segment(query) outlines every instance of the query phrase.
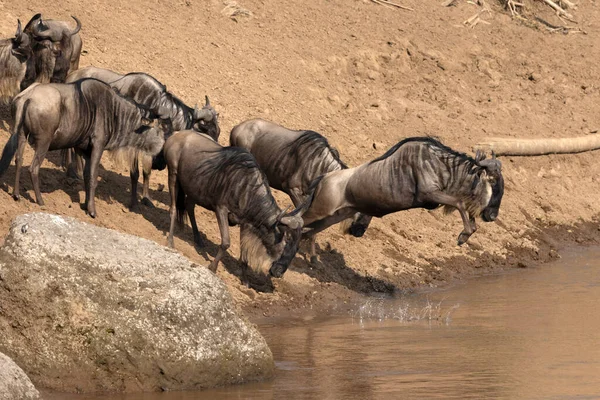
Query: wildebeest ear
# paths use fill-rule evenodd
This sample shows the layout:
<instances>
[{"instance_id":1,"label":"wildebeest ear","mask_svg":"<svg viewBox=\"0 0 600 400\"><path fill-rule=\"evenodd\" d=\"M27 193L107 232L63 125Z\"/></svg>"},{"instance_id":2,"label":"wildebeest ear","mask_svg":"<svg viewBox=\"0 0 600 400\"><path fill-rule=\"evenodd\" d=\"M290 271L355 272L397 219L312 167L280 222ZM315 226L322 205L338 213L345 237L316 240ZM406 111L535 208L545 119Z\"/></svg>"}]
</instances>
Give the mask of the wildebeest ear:
<instances>
[{"instance_id":1,"label":"wildebeest ear","mask_svg":"<svg viewBox=\"0 0 600 400\"><path fill-rule=\"evenodd\" d=\"M205 95L205 107L210 106L210 102L208 97L209 96Z\"/></svg>"}]
</instances>

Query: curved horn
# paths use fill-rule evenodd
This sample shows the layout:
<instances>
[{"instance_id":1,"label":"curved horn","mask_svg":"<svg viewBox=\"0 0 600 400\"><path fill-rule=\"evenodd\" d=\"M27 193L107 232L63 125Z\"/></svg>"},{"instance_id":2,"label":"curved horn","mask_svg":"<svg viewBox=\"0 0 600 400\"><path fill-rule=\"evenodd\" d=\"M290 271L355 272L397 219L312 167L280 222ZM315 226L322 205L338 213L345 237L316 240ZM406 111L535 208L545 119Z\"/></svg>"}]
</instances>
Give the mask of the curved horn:
<instances>
[{"instance_id":1,"label":"curved horn","mask_svg":"<svg viewBox=\"0 0 600 400\"><path fill-rule=\"evenodd\" d=\"M25 32L29 32L34 21L41 19L42 15L41 13L38 13L34 15L25 26L24 30Z\"/></svg>"},{"instance_id":2,"label":"curved horn","mask_svg":"<svg viewBox=\"0 0 600 400\"><path fill-rule=\"evenodd\" d=\"M21 34L23 33L21 23L19 19L18 18L18 23L17 30L15 34L15 36L16 38L20 38Z\"/></svg>"},{"instance_id":3,"label":"curved horn","mask_svg":"<svg viewBox=\"0 0 600 400\"><path fill-rule=\"evenodd\" d=\"M80 31L81 27L81 23L80 22L75 16L71 16L76 22L76 26L74 30L69 33L70 36L72 36L76 34Z\"/></svg>"},{"instance_id":4,"label":"curved horn","mask_svg":"<svg viewBox=\"0 0 600 400\"><path fill-rule=\"evenodd\" d=\"M31 31L33 35L37 37L46 38L52 40L53 32L51 29L48 29L40 30L40 26L44 26L43 25L41 18L40 18L37 23L34 23L31 27Z\"/></svg>"},{"instance_id":5,"label":"curved horn","mask_svg":"<svg viewBox=\"0 0 600 400\"><path fill-rule=\"evenodd\" d=\"M281 212L278 216L277 218L277 222L281 221L281 220L286 214L291 207L292 206L289 206Z\"/></svg>"},{"instance_id":6,"label":"curved horn","mask_svg":"<svg viewBox=\"0 0 600 400\"><path fill-rule=\"evenodd\" d=\"M485 153L481 152L481 150L477 150L476 153L475 159L475 163L478 165L480 165L480 162L484 160L485 158Z\"/></svg>"},{"instance_id":7,"label":"curved horn","mask_svg":"<svg viewBox=\"0 0 600 400\"><path fill-rule=\"evenodd\" d=\"M491 151L492 159L496 160L494 159L496 159L496 155L494 150Z\"/></svg>"},{"instance_id":8,"label":"curved horn","mask_svg":"<svg viewBox=\"0 0 600 400\"><path fill-rule=\"evenodd\" d=\"M303 227L303 219L297 216L286 216L282 218L281 219L281 223L285 225L294 230L298 229Z\"/></svg>"},{"instance_id":9,"label":"curved horn","mask_svg":"<svg viewBox=\"0 0 600 400\"><path fill-rule=\"evenodd\" d=\"M499 160L495 159L491 159L487 160L482 160L479 164L480 166L490 170L500 170L501 168L501 163Z\"/></svg>"},{"instance_id":10,"label":"curved horn","mask_svg":"<svg viewBox=\"0 0 600 400\"><path fill-rule=\"evenodd\" d=\"M210 106L210 102L208 97L209 96L205 95L205 106Z\"/></svg>"}]
</instances>

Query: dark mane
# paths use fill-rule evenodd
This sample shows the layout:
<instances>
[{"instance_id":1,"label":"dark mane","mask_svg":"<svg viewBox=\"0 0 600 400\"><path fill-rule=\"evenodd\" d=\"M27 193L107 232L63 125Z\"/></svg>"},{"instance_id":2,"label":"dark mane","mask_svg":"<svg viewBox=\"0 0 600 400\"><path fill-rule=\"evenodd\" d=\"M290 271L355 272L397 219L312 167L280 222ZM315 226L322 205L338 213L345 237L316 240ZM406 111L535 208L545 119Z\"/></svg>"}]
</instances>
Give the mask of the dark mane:
<instances>
[{"instance_id":1,"label":"dark mane","mask_svg":"<svg viewBox=\"0 0 600 400\"><path fill-rule=\"evenodd\" d=\"M156 119L157 116L150 109L144 105L138 103L127 97L123 95L113 88L108 84L102 81L95 78L90 77L86 77L78 80L72 83L78 87L78 91L82 93L82 84L86 81L94 81L100 83L118 97L136 108L140 112L140 116L144 118L151 119Z\"/></svg>"},{"instance_id":2,"label":"dark mane","mask_svg":"<svg viewBox=\"0 0 600 400\"><path fill-rule=\"evenodd\" d=\"M299 137L285 146L286 152L282 152L275 160L275 162L279 162L281 158L288 155L305 160L310 160L321 156L324 149L328 150L339 165L344 169L348 168L346 164L339 158L339 153L335 148L331 146L326 138L320 134L311 130L307 130Z\"/></svg>"},{"instance_id":3,"label":"dark mane","mask_svg":"<svg viewBox=\"0 0 600 400\"><path fill-rule=\"evenodd\" d=\"M269 188L266 176L259 167L253 155L245 149L237 147L225 147L214 152L214 156L206 160L192 172L197 180L201 180L205 182L206 193L221 194L226 197L222 202L226 205L228 200L233 199L239 203L244 203L243 215L237 216L257 226L263 225L268 227L273 216L273 208L280 210ZM247 197L241 200L239 195L232 195L231 190L241 190ZM261 187L267 195L260 195Z\"/></svg>"},{"instance_id":4,"label":"dark mane","mask_svg":"<svg viewBox=\"0 0 600 400\"><path fill-rule=\"evenodd\" d=\"M416 142L422 142L430 147L434 147L449 155L462 161L471 163L475 165L475 159L468 155L464 153L454 150L440 142L437 138L429 136L424 137L412 137L404 139L399 142L386 151L384 154L373 160L369 163L371 164L388 158L392 155L402 146L407 143Z\"/></svg>"},{"instance_id":5,"label":"dark mane","mask_svg":"<svg viewBox=\"0 0 600 400\"><path fill-rule=\"evenodd\" d=\"M173 113L170 119L174 123L177 119L177 115L181 112L185 125L183 128L178 126L178 130L183 129L191 129L193 125L193 109L185 104L184 102L167 90L167 87L162 83L152 76L146 73L140 72L131 72L124 75L122 79L129 76L139 75L149 79L153 82L160 88L161 94L159 102L156 106L159 107L169 102L169 107Z\"/></svg>"}]
</instances>

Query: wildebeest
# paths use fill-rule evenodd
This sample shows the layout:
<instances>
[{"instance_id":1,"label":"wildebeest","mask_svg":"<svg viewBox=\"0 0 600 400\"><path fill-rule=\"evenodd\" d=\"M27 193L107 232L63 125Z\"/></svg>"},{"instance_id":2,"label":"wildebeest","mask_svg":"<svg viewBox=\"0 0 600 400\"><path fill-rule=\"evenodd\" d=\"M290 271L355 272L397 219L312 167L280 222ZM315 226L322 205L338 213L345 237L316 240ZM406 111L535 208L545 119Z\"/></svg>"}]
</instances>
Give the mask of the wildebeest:
<instances>
[{"instance_id":1,"label":"wildebeest","mask_svg":"<svg viewBox=\"0 0 600 400\"><path fill-rule=\"evenodd\" d=\"M76 27L72 29L67 21L54 20L48 19L42 19L42 15L38 13L32 17L25 27L25 32L33 34L36 39L41 40L49 40L53 42L58 42L62 39L63 35L69 36L71 40L72 51L69 58L69 71L74 71L78 69L83 43L81 36L79 32L81 28L81 22L74 16L72 16L76 23Z\"/></svg>"},{"instance_id":2,"label":"wildebeest","mask_svg":"<svg viewBox=\"0 0 600 400\"><path fill-rule=\"evenodd\" d=\"M6 102L34 82L44 83L55 82L63 82L69 70L77 67L81 50L81 39L78 33L81 26L78 20L74 17L77 23L76 29L71 30L66 22L49 20L42 22L41 17L38 13L29 21L23 30L19 21L15 38L0 41L0 98Z\"/></svg>"},{"instance_id":3,"label":"wildebeest","mask_svg":"<svg viewBox=\"0 0 600 400\"><path fill-rule=\"evenodd\" d=\"M144 106L156 114L158 118L166 122L168 131L178 131L192 129L199 132L206 133L216 141L220 134L220 128L218 122L218 114L210 104L208 97L206 97L206 103L201 109L188 107L185 103L169 92L163 84L148 74L135 72L123 75L106 69L90 66L74 72L67 77L67 82L72 82L84 78L95 78L108 84L120 94ZM153 206L149 194L149 179L152 169L163 170L166 166L162 152L153 159L142 159L143 183L142 202L149 206ZM132 209L137 203L137 184L139 176L138 159L134 158L130 168L132 184L132 192L131 205Z\"/></svg>"},{"instance_id":4,"label":"wildebeest","mask_svg":"<svg viewBox=\"0 0 600 400\"><path fill-rule=\"evenodd\" d=\"M277 277L283 274L296 254L301 236L302 220L297 214L298 209L287 214L279 208L271 192L264 174L260 169L251 153L238 147L222 147L207 136L187 130L173 134L165 143L164 151L169 173L169 189L171 200L170 212L171 222L169 234L169 245L173 248L173 237L175 220L178 215L181 222L186 210L190 218L196 244L200 245L200 238L194 215L194 208L196 204L215 212L221 235L222 241L217 254L210 266L211 271L216 271L218 263L230 245L228 222L233 222L241 227L240 239L241 257L244 277L248 266L261 271L268 268L271 275Z\"/></svg>"},{"instance_id":5,"label":"wildebeest","mask_svg":"<svg viewBox=\"0 0 600 400\"><path fill-rule=\"evenodd\" d=\"M23 30L32 37L33 50L34 54L28 67L27 76L20 89L24 89L34 82L45 83L64 83L69 71L73 71L78 68L82 45L82 40L79 34L81 23L76 17L72 16L76 23L76 27L71 29L67 21L43 20L40 14L35 14Z\"/></svg>"},{"instance_id":6,"label":"wildebeest","mask_svg":"<svg viewBox=\"0 0 600 400\"><path fill-rule=\"evenodd\" d=\"M354 168L328 173L314 182L314 191L303 214L304 226L309 229L308 235L312 235L358 212L379 217L398 211L414 208L434 209L444 205L447 212L458 209L465 227L458 237L458 245L463 245L476 230L475 217L480 215L485 222L494 221L498 214L504 190L504 185L500 161L494 158L486 160L480 152L475 159L467 155L453 150L432 137L413 137L401 141L375 160Z\"/></svg>"},{"instance_id":7,"label":"wildebeest","mask_svg":"<svg viewBox=\"0 0 600 400\"><path fill-rule=\"evenodd\" d=\"M340 159L338 151L329 144L326 138L316 132L308 130L291 130L274 123L260 119L252 119L239 124L232 129L230 136L230 145L242 147L251 152L266 175L270 186L283 191L290 196L295 206L299 207L308 198L310 185L316 178L329 172L341 170L349 168ZM372 217L358 213L351 217L352 221L345 233L349 233L356 237L362 237ZM315 262L315 235L311 239L311 261Z\"/></svg>"},{"instance_id":8,"label":"wildebeest","mask_svg":"<svg viewBox=\"0 0 600 400\"><path fill-rule=\"evenodd\" d=\"M13 196L19 200L19 180L25 143L29 141L35 151L30 170L37 203L43 206L38 175L40 166L48 150L75 148L85 159L84 181L86 196L85 205L89 215L95 218L95 190L97 185L98 169L103 150L114 151L125 148L134 148L152 155L158 154L164 143L164 132L147 125L151 113L113 91L109 86L95 79L84 79L71 84L34 84L17 96L13 102L12 113L15 123L15 128L3 151L0 161L0 175L4 173L16 152L16 176Z\"/></svg>"},{"instance_id":9,"label":"wildebeest","mask_svg":"<svg viewBox=\"0 0 600 400\"><path fill-rule=\"evenodd\" d=\"M31 42L31 38L22 29L21 23L18 19L18 25L14 38L0 40L0 99L7 102L19 93L21 84L26 74L27 62L32 55Z\"/></svg>"}]
</instances>

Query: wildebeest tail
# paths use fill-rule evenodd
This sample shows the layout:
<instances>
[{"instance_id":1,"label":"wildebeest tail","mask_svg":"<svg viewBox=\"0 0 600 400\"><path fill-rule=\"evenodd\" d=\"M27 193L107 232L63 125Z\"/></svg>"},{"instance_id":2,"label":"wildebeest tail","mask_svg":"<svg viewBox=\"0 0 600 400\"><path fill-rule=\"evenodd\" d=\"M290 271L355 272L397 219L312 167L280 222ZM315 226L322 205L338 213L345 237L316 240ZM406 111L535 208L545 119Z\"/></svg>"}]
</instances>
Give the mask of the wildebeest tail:
<instances>
[{"instance_id":1,"label":"wildebeest tail","mask_svg":"<svg viewBox=\"0 0 600 400\"><path fill-rule=\"evenodd\" d=\"M180 225L184 224L186 217L186 196L182 186L178 181L176 184L176 202L177 220Z\"/></svg>"},{"instance_id":2,"label":"wildebeest tail","mask_svg":"<svg viewBox=\"0 0 600 400\"><path fill-rule=\"evenodd\" d=\"M25 114L30 101L28 98L24 103L20 108L18 102L13 103L13 107L16 107L16 111L13 109L14 118L15 122L15 128L13 133L6 144L3 150L2 155L0 159L0 176L2 176L9 166L18 148L18 139L20 132L23 128L23 118Z\"/></svg>"}]
</instances>

